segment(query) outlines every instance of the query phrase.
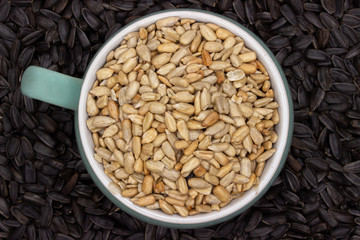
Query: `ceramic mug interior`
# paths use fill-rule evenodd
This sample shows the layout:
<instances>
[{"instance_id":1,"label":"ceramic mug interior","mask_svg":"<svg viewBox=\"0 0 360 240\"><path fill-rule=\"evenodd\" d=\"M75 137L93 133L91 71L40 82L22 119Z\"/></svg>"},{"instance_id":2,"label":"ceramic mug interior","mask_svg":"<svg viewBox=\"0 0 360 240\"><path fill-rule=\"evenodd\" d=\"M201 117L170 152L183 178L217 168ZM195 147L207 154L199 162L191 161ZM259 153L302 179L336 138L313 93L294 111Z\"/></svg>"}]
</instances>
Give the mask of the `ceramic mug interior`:
<instances>
[{"instance_id":1,"label":"ceramic mug interior","mask_svg":"<svg viewBox=\"0 0 360 240\"><path fill-rule=\"evenodd\" d=\"M291 138L292 126L292 109L291 100L284 74L274 57L264 43L248 30L233 21L216 14L197 10L174 10L151 14L139 19L122 29L103 45L91 62L84 77L84 82L82 86L78 111L78 123L81 141L87 159L84 159L91 167L96 176L101 183L100 189L110 194L106 189L111 180L105 175L102 164L98 163L93 157L94 151L94 146L91 133L87 128L86 123L88 116L86 110L86 101L87 95L93 83L96 79L96 71L104 65L108 53L118 47L124 36L133 31L138 31L140 27L146 27L154 23L160 19L172 16L177 16L181 18L190 18L200 22L213 23L232 32L243 39L247 47L257 52L258 58L265 66L271 78L270 79L275 95L275 99L279 104L280 123L276 126L276 131L278 135L278 141L274 146L277 150L273 156L267 162L266 166L260 179L260 184L245 193L243 197L235 200L219 211L214 211L210 213L204 213L184 218L176 214L172 215L168 215L159 210L150 210L133 204L128 198L124 198L119 194L115 195L111 200L121 208L145 221L155 224L171 227L186 228L205 226L221 222L243 211L248 208L260 198L266 191L279 173L285 161Z\"/></svg>"}]
</instances>

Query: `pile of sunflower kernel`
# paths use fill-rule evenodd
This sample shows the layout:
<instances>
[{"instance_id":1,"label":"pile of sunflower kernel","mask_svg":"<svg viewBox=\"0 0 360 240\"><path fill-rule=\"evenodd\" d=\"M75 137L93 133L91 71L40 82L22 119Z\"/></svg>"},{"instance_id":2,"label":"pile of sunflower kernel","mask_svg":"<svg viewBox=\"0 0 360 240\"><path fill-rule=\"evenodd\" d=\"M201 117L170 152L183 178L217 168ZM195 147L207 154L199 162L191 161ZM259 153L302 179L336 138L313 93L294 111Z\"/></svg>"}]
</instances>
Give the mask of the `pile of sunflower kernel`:
<instances>
[{"instance_id":1,"label":"pile of sunflower kernel","mask_svg":"<svg viewBox=\"0 0 360 240\"><path fill-rule=\"evenodd\" d=\"M114 194L119 194L130 199L136 205L150 209L159 209L168 214L178 214L184 217L204 212L211 212L227 205L234 199L239 198L247 191L258 184L267 160L277 151L273 146L278 137L273 127L279 122L278 104L275 100L268 73L255 52L246 47L243 40L229 31L214 24L176 17L169 17L125 36L119 47L108 54L105 65L97 71L95 81L87 97L88 128L92 133L95 149L94 158L104 166L105 173L112 181L107 188Z\"/></svg>"}]
</instances>

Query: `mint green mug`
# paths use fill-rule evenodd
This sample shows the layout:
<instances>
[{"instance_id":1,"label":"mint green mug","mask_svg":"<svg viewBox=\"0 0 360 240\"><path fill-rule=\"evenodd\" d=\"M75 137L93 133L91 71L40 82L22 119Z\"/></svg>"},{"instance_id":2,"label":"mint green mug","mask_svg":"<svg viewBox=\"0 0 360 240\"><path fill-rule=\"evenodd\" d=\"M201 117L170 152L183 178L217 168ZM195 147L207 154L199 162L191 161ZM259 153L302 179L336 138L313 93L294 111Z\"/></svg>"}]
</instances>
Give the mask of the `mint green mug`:
<instances>
[{"instance_id":1,"label":"mint green mug","mask_svg":"<svg viewBox=\"0 0 360 240\"><path fill-rule=\"evenodd\" d=\"M22 93L27 96L75 111L75 129L78 147L83 160L88 172L101 191L115 204L124 211L139 219L149 223L174 228L192 228L203 227L219 223L236 216L250 207L264 195L280 172L285 162L292 138L293 120L292 100L287 82L279 64L274 56L262 41L248 29L231 19L207 11L183 9L161 11L145 16L127 25L109 39L98 51L88 66L83 79L72 77L43 68L32 66L26 69L22 77L21 84ZM87 128L86 123L88 116L86 110L86 103L87 95L96 79L96 71L104 65L108 53L118 47L124 36L133 31L138 31L140 27L147 27L160 19L172 16L194 19L201 22L210 22L229 30L243 39L247 47L257 52L257 56L266 68L271 78L270 80L275 94L275 99L279 104L280 121L276 128L279 140L274 146L277 150L273 156L268 160L258 186L244 193L243 197L234 200L229 204L217 212L204 213L184 218L178 215L168 215L158 210L152 210L137 206L128 199L123 197L119 194L114 195L106 188L112 180L103 172L103 166L94 159L94 146L91 133Z\"/></svg>"}]
</instances>

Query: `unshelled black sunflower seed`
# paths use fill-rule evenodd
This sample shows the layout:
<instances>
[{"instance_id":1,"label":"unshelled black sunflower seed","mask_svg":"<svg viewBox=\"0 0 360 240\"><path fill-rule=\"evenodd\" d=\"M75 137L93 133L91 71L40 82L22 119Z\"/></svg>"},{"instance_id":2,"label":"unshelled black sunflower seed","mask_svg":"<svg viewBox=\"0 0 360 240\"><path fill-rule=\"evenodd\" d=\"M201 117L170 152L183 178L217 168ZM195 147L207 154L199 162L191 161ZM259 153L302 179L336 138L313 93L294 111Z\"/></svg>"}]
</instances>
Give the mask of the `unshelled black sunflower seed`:
<instances>
[{"instance_id":1,"label":"unshelled black sunflower seed","mask_svg":"<svg viewBox=\"0 0 360 240\"><path fill-rule=\"evenodd\" d=\"M358 1L339 0L301 1L256 0L236 1L221 0L121 1L16 0L12 1L0 0L0 214L0 239L88 239L92 238L113 239L157 239L169 237L173 239L248 238L320 238L360 239L359 214L356 208L360 190L360 167L358 163L360 155L360 101L358 83L360 61L358 56L360 52L360 5ZM21 75L28 65L36 65L78 77L82 77L95 51L125 24L149 13L171 8L195 8L220 13L248 27L266 43L281 64L290 87L295 112L294 139L283 172L266 194L256 205L237 217L218 226L195 229L169 229L143 223L118 210L95 186L85 168L75 147L74 114L61 108L20 95Z\"/></svg>"}]
</instances>

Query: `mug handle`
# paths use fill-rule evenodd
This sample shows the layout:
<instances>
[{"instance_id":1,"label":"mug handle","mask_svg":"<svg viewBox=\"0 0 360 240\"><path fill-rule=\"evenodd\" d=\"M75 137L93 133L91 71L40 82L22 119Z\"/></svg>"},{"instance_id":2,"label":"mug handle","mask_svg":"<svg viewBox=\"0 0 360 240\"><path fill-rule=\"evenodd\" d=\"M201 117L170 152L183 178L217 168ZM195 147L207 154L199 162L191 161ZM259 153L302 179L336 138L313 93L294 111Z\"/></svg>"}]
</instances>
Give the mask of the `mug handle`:
<instances>
[{"instance_id":1,"label":"mug handle","mask_svg":"<svg viewBox=\"0 0 360 240\"><path fill-rule=\"evenodd\" d=\"M60 73L45 68L34 66L29 66L24 72L21 81L21 91L23 95L52 104L72 110L77 111L78 107L81 88L83 81L82 79L73 77Z\"/></svg>"}]
</instances>

